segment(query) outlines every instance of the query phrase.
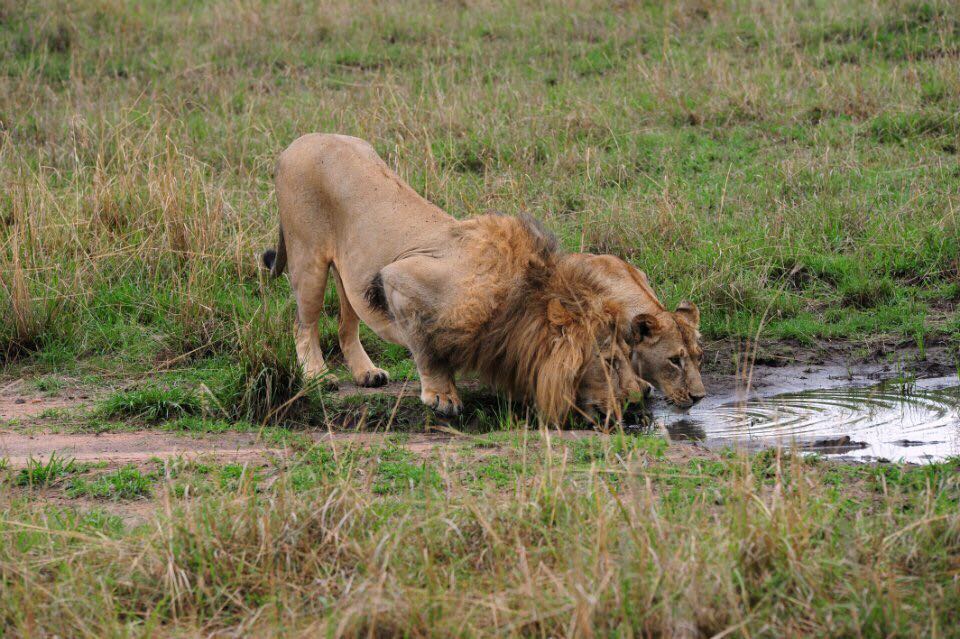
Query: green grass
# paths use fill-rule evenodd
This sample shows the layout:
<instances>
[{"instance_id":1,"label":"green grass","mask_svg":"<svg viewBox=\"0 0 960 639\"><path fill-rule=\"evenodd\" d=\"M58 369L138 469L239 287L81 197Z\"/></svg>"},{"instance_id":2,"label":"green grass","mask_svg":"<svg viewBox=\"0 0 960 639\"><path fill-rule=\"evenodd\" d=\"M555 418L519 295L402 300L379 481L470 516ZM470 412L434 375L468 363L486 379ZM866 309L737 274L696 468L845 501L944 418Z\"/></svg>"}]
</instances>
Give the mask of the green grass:
<instances>
[{"instance_id":1,"label":"green grass","mask_svg":"<svg viewBox=\"0 0 960 639\"><path fill-rule=\"evenodd\" d=\"M634 451L639 451L656 458L662 458L668 445L667 441L662 437L654 435L634 435L616 434L608 441L604 441L591 437L572 441L567 445L571 454L571 461L575 464L589 464L599 461L603 462L610 461L614 458L626 455Z\"/></svg>"},{"instance_id":2,"label":"green grass","mask_svg":"<svg viewBox=\"0 0 960 639\"><path fill-rule=\"evenodd\" d=\"M33 380L33 386L38 390L45 393L54 393L60 390L64 387L64 380L53 375L46 375Z\"/></svg>"},{"instance_id":3,"label":"green grass","mask_svg":"<svg viewBox=\"0 0 960 639\"><path fill-rule=\"evenodd\" d=\"M18 486L34 488L46 488L54 485L62 481L71 474L78 472L80 468L72 458L66 458L53 452L46 460L30 458L25 467L20 469L15 475L14 484Z\"/></svg>"},{"instance_id":4,"label":"green grass","mask_svg":"<svg viewBox=\"0 0 960 639\"><path fill-rule=\"evenodd\" d=\"M855 339L876 334L958 334L956 296L943 293L959 277L960 239L957 223L960 19L951 2L772 4L758 12L734 2L631 5L615 9L582 1L563 8L508 3L490 7L375 6L325 11L294 1L283 9L256 0L235 11L219 0L184 6L114 0L102 5L48 1L3 4L0 121L0 176L8 186L0 205L0 357L68 371L95 360L104 369L140 372L210 360L232 362L231 416L260 421L270 417L301 388L291 348L292 306L286 282L263 282L254 254L274 241L276 221L270 177L276 157L296 136L309 131L335 131L367 137L416 189L458 218L491 210L532 213L556 232L567 249L617 253L644 269L667 304L689 297L701 306L708 339L738 338L759 331L773 340ZM399 379L415 374L404 349L384 344L364 328L363 338L374 359ZM335 294L328 290L320 343L337 366ZM283 408L281 418L296 416L299 400Z\"/></svg>"},{"instance_id":5,"label":"green grass","mask_svg":"<svg viewBox=\"0 0 960 639\"><path fill-rule=\"evenodd\" d=\"M94 479L78 478L72 480L66 490L66 494L71 497L88 497L96 499L104 499L123 500L149 496L151 492L151 479L143 474L140 470L132 466L126 466L113 472L101 475Z\"/></svg>"},{"instance_id":6,"label":"green grass","mask_svg":"<svg viewBox=\"0 0 960 639\"><path fill-rule=\"evenodd\" d=\"M491 484L501 490L511 485L523 473L523 465L513 461L506 457L494 455L467 464L464 471L481 485Z\"/></svg>"},{"instance_id":7,"label":"green grass","mask_svg":"<svg viewBox=\"0 0 960 639\"><path fill-rule=\"evenodd\" d=\"M673 457L664 440L650 436L543 441L503 399L464 393L471 415L441 425L412 398L340 399L319 386L306 388L295 361L289 283L264 279L255 256L275 242L277 219L271 176L278 153L303 132L333 131L367 138L412 187L459 219L493 210L534 215L555 232L566 249L618 254L644 270L668 306L688 298L700 305L709 351L754 334L806 348L827 339L861 342L889 334L918 348L960 338L960 169L960 13L950 0L613 3L310 3L299 0L104 1L0 0L0 367L52 394L73 381L111 391L74 428L90 432L149 427L199 436L254 429L293 458L263 466L172 459L149 471L128 467L102 472L57 456L0 471L0 628L13 635L124 636L239 634L426 636L532 635L948 636L959 622L955 559L960 553L957 462L911 467L851 467L775 454ZM315 444L316 427L405 432L448 426L471 434L452 455L412 453L403 436L374 448ZM374 362L415 386L416 371L404 349L383 342L364 327L361 337ZM342 375L333 287L327 290L319 337L327 360ZM143 503L154 504L159 517L136 522ZM70 500L98 499L98 510L69 506ZM68 506L49 506L48 492Z\"/></svg>"},{"instance_id":8,"label":"green grass","mask_svg":"<svg viewBox=\"0 0 960 639\"><path fill-rule=\"evenodd\" d=\"M97 413L104 418L129 418L152 422L158 422L198 414L202 408L198 396L191 391L178 387L164 388L157 386L148 386L139 388L117 392L103 400L98 406Z\"/></svg>"},{"instance_id":9,"label":"green grass","mask_svg":"<svg viewBox=\"0 0 960 639\"><path fill-rule=\"evenodd\" d=\"M257 470L241 464L234 463L223 466L219 472L219 485L221 490L228 491L236 491L244 487L255 487L260 478Z\"/></svg>"},{"instance_id":10,"label":"green grass","mask_svg":"<svg viewBox=\"0 0 960 639\"><path fill-rule=\"evenodd\" d=\"M245 432L257 430L255 426L247 422L233 422L221 419L215 419L193 416L184 416L161 424L160 428L167 431L203 434L213 434L231 431Z\"/></svg>"},{"instance_id":11,"label":"green grass","mask_svg":"<svg viewBox=\"0 0 960 639\"><path fill-rule=\"evenodd\" d=\"M18 495L18 487L0 486L5 506L0 522L0 564L8 575L31 575L37 561L44 565L43 579L6 577L0 590L0 617L11 632L73 635L82 629L98 635L221 632L242 628L260 633L343 634L487 635L512 627L514 635L565 633L571 626L600 634L675 635L693 628L705 636L732 629L734 635L927 636L953 626L960 598L953 584L960 544L960 485L957 460L920 467L846 466L772 451L757 455L685 453L682 460L647 436L630 441L614 436L570 442L532 432L518 448L513 441L486 442L495 449L440 447L425 458L410 450L402 437L371 446L314 446L272 466L169 460L150 473L128 467L69 482L63 489L65 499L101 499L105 510L80 511L62 503L57 509ZM157 513L125 523L108 511L151 498ZM356 598L355 591L380 594ZM178 581L167 581L173 567Z\"/></svg>"},{"instance_id":12,"label":"green grass","mask_svg":"<svg viewBox=\"0 0 960 639\"><path fill-rule=\"evenodd\" d=\"M411 460L397 460L395 461L382 461L377 468L377 477L373 485L373 492L379 495L396 494L407 490L422 489L440 490L442 483L441 478L437 471L425 463Z\"/></svg>"}]
</instances>

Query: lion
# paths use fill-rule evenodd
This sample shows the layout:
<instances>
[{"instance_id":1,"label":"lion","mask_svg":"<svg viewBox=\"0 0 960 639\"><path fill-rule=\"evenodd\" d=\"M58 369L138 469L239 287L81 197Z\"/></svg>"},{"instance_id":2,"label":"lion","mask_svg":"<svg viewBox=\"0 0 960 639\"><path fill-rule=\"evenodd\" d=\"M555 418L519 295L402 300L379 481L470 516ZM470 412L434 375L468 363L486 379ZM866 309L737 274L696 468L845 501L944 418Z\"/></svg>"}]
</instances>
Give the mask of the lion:
<instances>
[{"instance_id":1,"label":"lion","mask_svg":"<svg viewBox=\"0 0 960 639\"><path fill-rule=\"evenodd\" d=\"M421 401L443 416L458 416L464 408L455 385L455 374L470 371L519 400L533 402L546 422L560 423L571 410L614 415L629 400L648 391L631 368L629 340L632 329L622 308L582 262L560 251L554 238L533 219L488 214L460 222L423 198L390 169L369 144L357 138L331 134L310 134L295 140L280 156L274 177L281 224L277 249L263 253L264 264L275 278L287 268L297 307L294 335L299 362L308 378L328 375L317 332L328 276L332 271L339 298L339 344L354 381L362 387L387 384L388 373L374 364L359 341L359 322L363 321L380 337L409 349L421 379Z\"/></svg>"},{"instance_id":2,"label":"lion","mask_svg":"<svg viewBox=\"0 0 960 639\"><path fill-rule=\"evenodd\" d=\"M674 312L669 312L656 296L645 273L619 258L611 255L576 254L570 257L589 267L593 273L613 295L613 299L622 304L632 323L631 356L635 373L662 392L667 401L680 408L689 408L705 397L706 393L700 372L703 352L699 342L700 313L697 307L689 301L682 301Z\"/></svg>"}]
</instances>

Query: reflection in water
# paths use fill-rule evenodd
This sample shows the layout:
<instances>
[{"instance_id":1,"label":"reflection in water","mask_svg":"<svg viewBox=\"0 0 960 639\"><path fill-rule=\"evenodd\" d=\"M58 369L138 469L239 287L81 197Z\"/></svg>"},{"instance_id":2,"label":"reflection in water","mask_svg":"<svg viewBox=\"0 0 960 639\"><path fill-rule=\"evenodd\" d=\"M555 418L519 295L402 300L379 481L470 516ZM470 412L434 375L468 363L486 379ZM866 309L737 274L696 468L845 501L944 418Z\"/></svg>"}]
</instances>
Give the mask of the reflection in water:
<instances>
[{"instance_id":1,"label":"reflection in water","mask_svg":"<svg viewBox=\"0 0 960 639\"><path fill-rule=\"evenodd\" d=\"M680 418L665 425L671 439L678 441L704 441L707 437L706 432L697 420Z\"/></svg>"},{"instance_id":2,"label":"reflection in water","mask_svg":"<svg viewBox=\"0 0 960 639\"><path fill-rule=\"evenodd\" d=\"M883 459L922 462L960 455L960 388L955 377L918 381L913 387L890 383L869 387L802 391L712 406L696 407L687 414L661 414L657 416L672 438L722 443L744 444L753 447L776 445L795 445L807 450L865 460Z\"/></svg>"}]
</instances>

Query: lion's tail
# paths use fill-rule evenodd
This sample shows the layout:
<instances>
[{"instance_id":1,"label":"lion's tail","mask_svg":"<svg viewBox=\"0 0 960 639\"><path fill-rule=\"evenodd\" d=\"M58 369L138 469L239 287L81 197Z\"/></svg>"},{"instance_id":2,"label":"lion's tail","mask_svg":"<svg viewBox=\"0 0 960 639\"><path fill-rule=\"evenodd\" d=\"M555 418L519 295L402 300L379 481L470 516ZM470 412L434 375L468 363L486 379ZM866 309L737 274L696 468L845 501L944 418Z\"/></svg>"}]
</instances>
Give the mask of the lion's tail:
<instances>
[{"instance_id":1,"label":"lion's tail","mask_svg":"<svg viewBox=\"0 0 960 639\"><path fill-rule=\"evenodd\" d=\"M276 250L272 249L268 249L262 253L262 261L264 266L269 269L272 277L277 277L281 275L286 267L287 259L287 255L283 230L281 225L279 229L279 236Z\"/></svg>"}]
</instances>

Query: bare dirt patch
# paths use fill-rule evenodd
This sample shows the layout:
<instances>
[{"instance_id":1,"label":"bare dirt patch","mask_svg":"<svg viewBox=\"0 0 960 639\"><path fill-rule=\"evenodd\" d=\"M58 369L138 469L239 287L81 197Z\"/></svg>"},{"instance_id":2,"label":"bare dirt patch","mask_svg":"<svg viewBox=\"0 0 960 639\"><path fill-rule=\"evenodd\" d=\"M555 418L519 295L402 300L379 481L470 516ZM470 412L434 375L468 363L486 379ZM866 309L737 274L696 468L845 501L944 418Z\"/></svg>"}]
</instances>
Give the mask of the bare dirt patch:
<instances>
[{"instance_id":1,"label":"bare dirt patch","mask_svg":"<svg viewBox=\"0 0 960 639\"><path fill-rule=\"evenodd\" d=\"M83 462L105 462L109 465L142 464L151 460L176 457L191 458L212 458L222 462L253 463L286 456L290 452L281 446L268 444L256 433L230 433L190 435L145 431L92 434L87 433L67 434L45 432L34 435L0 430L0 457L6 458L12 467L24 466L30 459L47 459L53 454ZM396 444L420 456L428 456L439 450L468 443L475 438L469 435L460 436L452 433L427 433L422 435L406 436ZM391 433L362 433L306 431L302 433L318 444L356 444L371 446L384 444ZM711 456L711 452L691 444L679 444L672 447L667 456L685 459L691 456ZM550 437L566 440L575 440L606 436L595 431L572 430L568 431L549 431ZM541 437L540 431L530 431L531 441Z\"/></svg>"},{"instance_id":2,"label":"bare dirt patch","mask_svg":"<svg viewBox=\"0 0 960 639\"><path fill-rule=\"evenodd\" d=\"M6 457L12 466L24 465L29 459L47 458L53 453L80 461L105 461L112 464L141 463L154 458L185 457L210 455L219 458L235 460L243 460L262 457L268 453L280 451L258 442L257 434L237 433L226 433L203 436L192 436L146 431L93 434L63 434L46 432L37 434L24 434L6 431L0 433L0 456Z\"/></svg>"},{"instance_id":3,"label":"bare dirt patch","mask_svg":"<svg viewBox=\"0 0 960 639\"><path fill-rule=\"evenodd\" d=\"M38 416L49 410L83 408L91 402L91 395L89 391L76 388L62 389L54 394L44 394L29 388L25 379L16 379L8 382L0 382L0 422L28 419Z\"/></svg>"}]
</instances>

